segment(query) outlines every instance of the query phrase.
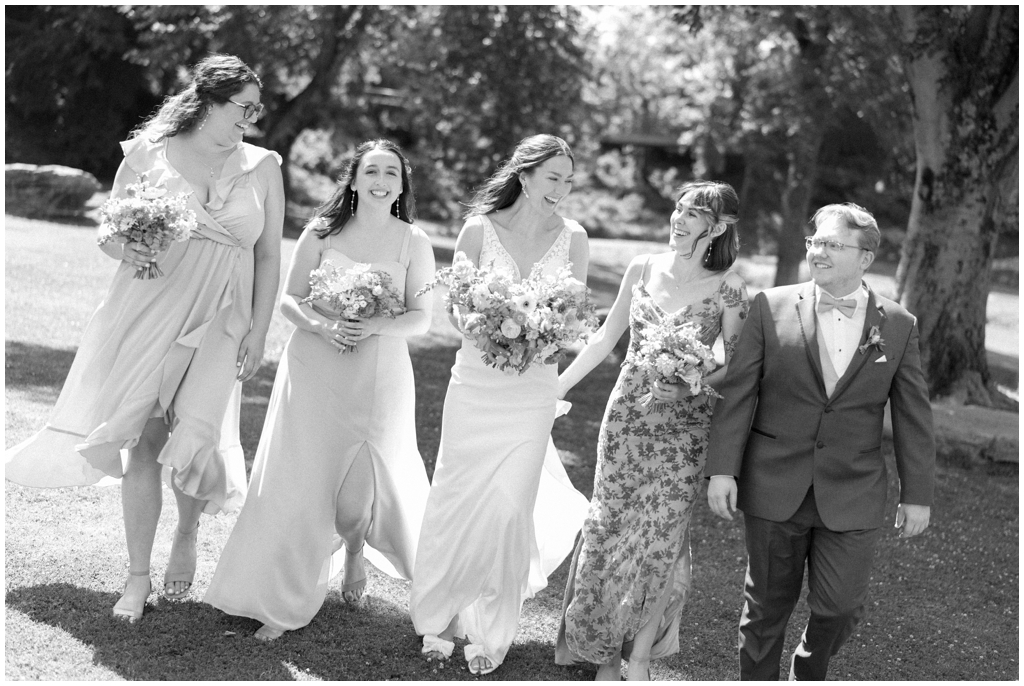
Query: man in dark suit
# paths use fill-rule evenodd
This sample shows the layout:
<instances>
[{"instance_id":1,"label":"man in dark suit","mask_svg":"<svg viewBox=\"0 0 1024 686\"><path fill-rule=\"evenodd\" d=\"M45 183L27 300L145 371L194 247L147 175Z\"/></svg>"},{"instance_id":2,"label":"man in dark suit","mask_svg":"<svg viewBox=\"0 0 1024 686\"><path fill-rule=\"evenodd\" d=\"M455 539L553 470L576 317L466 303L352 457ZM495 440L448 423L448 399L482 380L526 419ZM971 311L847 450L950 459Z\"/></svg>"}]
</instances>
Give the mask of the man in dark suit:
<instances>
[{"instance_id":1,"label":"man in dark suit","mask_svg":"<svg viewBox=\"0 0 1024 686\"><path fill-rule=\"evenodd\" d=\"M709 507L728 520L737 509L743 511L748 562L739 632L740 678L761 680L778 679L786 625L799 597L806 563L811 616L790 664L790 678L824 680L830 659L850 636L863 615L872 560L884 515L888 475L881 450L884 408L890 402L900 498L895 522L903 538L917 535L928 527L934 484L934 444L931 406L919 359L917 319L896 303L875 295L862 279L879 245L880 233L872 214L854 204L824 206L814 215L815 235L807 240L807 262L813 282L765 290L755 297L732 358L713 417L707 465Z\"/></svg>"}]
</instances>

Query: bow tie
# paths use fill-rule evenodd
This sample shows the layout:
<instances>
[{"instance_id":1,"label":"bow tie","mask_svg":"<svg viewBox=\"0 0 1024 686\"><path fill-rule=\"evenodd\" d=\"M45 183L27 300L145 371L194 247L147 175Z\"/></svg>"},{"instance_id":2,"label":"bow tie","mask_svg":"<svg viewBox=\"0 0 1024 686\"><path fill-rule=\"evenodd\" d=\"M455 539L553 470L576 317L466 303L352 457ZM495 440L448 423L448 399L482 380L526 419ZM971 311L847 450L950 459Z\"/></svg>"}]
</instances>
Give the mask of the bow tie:
<instances>
[{"instance_id":1,"label":"bow tie","mask_svg":"<svg viewBox=\"0 0 1024 686\"><path fill-rule=\"evenodd\" d=\"M834 308L837 309L849 318L853 318L857 304L855 299L837 299L822 289L817 307L818 313L826 313Z\"/></svg>"}]
</instances>

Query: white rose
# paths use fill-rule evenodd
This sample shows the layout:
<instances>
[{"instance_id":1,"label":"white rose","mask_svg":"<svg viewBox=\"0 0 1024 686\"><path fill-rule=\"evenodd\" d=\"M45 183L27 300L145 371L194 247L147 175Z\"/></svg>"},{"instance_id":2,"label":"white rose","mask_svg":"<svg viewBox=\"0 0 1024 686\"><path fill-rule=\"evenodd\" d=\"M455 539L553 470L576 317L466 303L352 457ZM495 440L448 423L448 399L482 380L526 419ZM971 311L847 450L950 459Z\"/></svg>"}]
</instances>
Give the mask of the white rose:
<instances>
[{"instance_id":1,"label":"white rose","mask_svg":"<svg viewBox=\"0 0 1024 686\"><path fill-rule=\"evenodd\" d=\"M502 334L508 338L513 339L517 338L521 332L521 326L511 319L505 319L502 323L500 329Z\"/></svg>"}]
</instances>

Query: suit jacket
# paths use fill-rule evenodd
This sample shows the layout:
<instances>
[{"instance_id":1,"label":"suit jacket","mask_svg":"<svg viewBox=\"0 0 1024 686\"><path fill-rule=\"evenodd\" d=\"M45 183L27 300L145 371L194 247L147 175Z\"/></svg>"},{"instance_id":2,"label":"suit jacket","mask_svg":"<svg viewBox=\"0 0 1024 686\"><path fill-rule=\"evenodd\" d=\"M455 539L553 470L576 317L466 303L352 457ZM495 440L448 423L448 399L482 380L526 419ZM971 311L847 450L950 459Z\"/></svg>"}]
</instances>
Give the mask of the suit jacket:
<instances>
[{"instance_id":1,"label":"suit jacket","mask_svg":"<svg viewBox=\"0 0 1024 686\"><path fill-rule=\"evenodd\" d=\"M820 516L829 529L841 531L876 528L883 524L888 474L881 450L884 408L890 401L896 466L901 485L900 503L930 505L933 497L935 456L932 413L920 359L916 318L896 303L869 292L862 342L866 342L871 328L877 326L883 345L859 349L829 398L826 394L816 336L817 325L813 281L800 284L769 289L755 296L724 381L712 421L706 476L727 475L737 477L739 510L771 521L786 521L796 512L812 483Z\"/></svg>"}]
</instances>

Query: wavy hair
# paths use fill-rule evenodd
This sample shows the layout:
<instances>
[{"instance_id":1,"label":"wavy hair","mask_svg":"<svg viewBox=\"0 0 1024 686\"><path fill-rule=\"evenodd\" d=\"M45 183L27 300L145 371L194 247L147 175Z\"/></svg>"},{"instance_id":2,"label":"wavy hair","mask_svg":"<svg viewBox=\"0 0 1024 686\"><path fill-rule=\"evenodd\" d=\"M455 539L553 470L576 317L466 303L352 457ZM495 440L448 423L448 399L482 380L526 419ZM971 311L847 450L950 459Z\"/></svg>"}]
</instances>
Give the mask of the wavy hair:
<instances>
[{"instance_id":1,"label":"wavy hair","mask_svg":"<svg viewBox=\"0 0 1024 686\"><path fill-rule=\"evenodd\" d=\"M732 186L724 182L712 181L692 181L684 184L677 190L676 203L686 195L691 194L693 207L701 210L708 215L712 227L723 222L726 226L725 232L714 238L710 243L703 259L704 266L711 271L722 271L729 268L737 258L739 250L739 238L737 226L739 207L739 198Z\"/></svg>"},{"instance_id":2,"label":"wavy hair","mask_svg":"<svg viewBox=\"0 0 1024 686\"><path fill-rule=\"evenodd\" d=\"M559 155L566 155L574 165L574 159L571 149L563 139L549 134L539 134L520 140L510 158L501 164L496 172L476 191L464 214L466 218L489 213L512 205L523 190L519 177L520 173L533 169L548 160Z\"/></svg>"},{"instance_id":3,"label":"wavy hair","mask_svg":"<svg viewBox=\"0 0 1024 686\"><path fill-rule=\"evenodd\" d=\"M131 138L145 135L156 141L192 131L204 120L212 106L225 103L240 92L247 84L254 83L262 90L263 84L253 70L237 57L223 54L212 54L199 62L193 67L189 83L183 90L164 99L157 112L131 133Z\"/></svg>"},{"instance_id":4,"label":"wavy hair","mask_svg":"<svg viewBox=\"0 0 1024 686\"><path fill-rule=\"evenodd\" d=\"M321 227L315 230L320 239L339 233L357 211L359 202L358 195L351 189L351 183L356 177L360 163L366 154L377 149L393 153L397 156L401 164L402 191L392 207L392 214L404 222L411 224L415 221L415 199L411 176L411 167L407 159L398 145L386 139L375 139L360 144L350 158L345 162L338 183L338 187L330 199L318 207L311 222L321 219Z\"/></svg>"},{"instance_id":5,"label":"wavy hair","mask_svg":"<svg viewBox=\"0 0 1024 686\"><path fill-rule=\"evenodd\" d=\"M826 205L816 211L811 220L817 229L826 218L836 217L842 220L849 231L859 231L864 236L861 247L870 252L876 253L881 240L880 231L876 221L871 213L861 206L849 202L847 203Z\"/></svg>"}]
</instances>

